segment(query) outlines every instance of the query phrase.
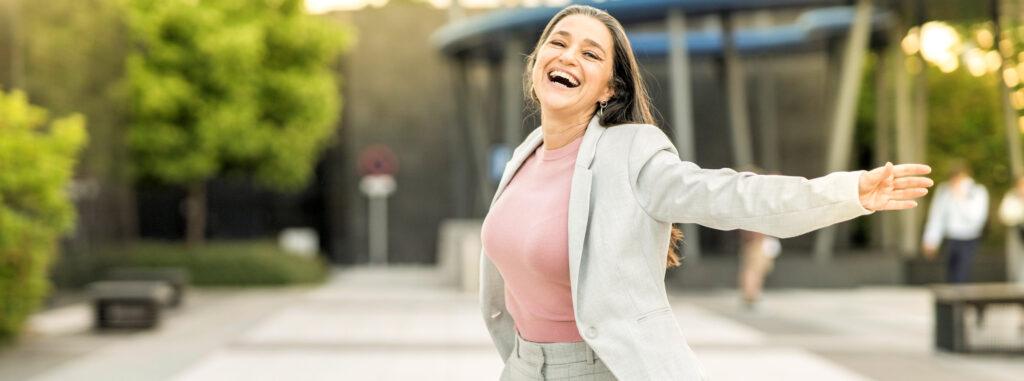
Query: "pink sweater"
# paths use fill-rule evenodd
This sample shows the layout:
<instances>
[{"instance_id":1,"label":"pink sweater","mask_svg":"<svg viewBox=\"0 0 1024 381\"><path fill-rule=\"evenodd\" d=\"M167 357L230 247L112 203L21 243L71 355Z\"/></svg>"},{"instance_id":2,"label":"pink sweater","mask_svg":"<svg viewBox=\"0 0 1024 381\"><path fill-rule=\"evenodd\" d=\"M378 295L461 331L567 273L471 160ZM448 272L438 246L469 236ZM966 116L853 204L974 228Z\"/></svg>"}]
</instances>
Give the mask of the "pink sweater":
<instances>
[{"instance_id":1,"label":"pink sweater","mask_svg":"<svg viewBox=\"0 0 1024 381\"><path fill-rule=\"evenodd\" d=\"M582 138L578 138L565 146L549 151L542 145L523 163L485 218L482 228L482 239L486 254L496 266L504 280L506 306L521 337L529 341L546 343L583 341L576 326L571 294L568 258L568 204L574 165Z\"/></svg>"}]
</instances>

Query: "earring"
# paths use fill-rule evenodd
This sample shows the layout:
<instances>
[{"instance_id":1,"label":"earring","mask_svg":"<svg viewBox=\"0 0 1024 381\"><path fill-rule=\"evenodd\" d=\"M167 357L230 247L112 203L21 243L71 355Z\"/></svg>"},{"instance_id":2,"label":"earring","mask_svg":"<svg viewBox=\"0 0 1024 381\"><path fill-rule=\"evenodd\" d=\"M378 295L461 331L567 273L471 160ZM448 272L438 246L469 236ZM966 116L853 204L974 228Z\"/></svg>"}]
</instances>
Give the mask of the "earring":
<instances>
[{"instance_id":1,"label":"earring","mask_svg":"<svg viewBox=\"0 0 1024 381\"><path fill-rule=\"evenodd\" d=\"M606 100L600 102L600 107L598 113L598 117L603 117L605 109L605 108L607 105L608 101Z\"/></svg>"}]
</instances>

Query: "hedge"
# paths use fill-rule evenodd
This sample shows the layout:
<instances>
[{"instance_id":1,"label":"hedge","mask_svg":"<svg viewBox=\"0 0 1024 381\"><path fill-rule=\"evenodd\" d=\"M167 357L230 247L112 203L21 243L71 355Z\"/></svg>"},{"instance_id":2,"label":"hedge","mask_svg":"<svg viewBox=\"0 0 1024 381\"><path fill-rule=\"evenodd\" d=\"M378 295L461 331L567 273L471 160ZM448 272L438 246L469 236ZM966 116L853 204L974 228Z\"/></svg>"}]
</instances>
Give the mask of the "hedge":
<instances>
[{"instance_id":1,"label":"hedge","mask_svg":"<svg viewBox=\"0 0 1024 381\"><path fill-rule=\"evenodd\" d=\"M328 267L322 257L308 258L287 254L270 241L215 241L189 249L182 243L151 241L141 241L127 245L107 248L97 255L95 278L100 279L109 270L116 267L182 267L189 271L193 286L239 286L305 284L322 282L326 277Z\"/></svg>"}]
</instances>

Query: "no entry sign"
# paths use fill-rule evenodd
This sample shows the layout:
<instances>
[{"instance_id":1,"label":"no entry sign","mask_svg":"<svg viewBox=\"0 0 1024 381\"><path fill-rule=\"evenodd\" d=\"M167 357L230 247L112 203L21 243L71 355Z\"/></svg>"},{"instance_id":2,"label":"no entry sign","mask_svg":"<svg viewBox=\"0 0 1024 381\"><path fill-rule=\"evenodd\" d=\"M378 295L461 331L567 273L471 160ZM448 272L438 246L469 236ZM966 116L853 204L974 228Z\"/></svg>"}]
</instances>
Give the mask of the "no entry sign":
<instances>
[{"instance_id":1,"label":"no entry sign","mask_svg":"<svg viewBox=\"0 0 1024 381\"><path fill-rule=\"evenodd\" d=\"M393 175L397 173L398 169L398 161L397 157L389 147L379 144L366 147L362 150L359 156L358 162L360 174L364 176L371 175Z\"/></svg>"}]
</instances>

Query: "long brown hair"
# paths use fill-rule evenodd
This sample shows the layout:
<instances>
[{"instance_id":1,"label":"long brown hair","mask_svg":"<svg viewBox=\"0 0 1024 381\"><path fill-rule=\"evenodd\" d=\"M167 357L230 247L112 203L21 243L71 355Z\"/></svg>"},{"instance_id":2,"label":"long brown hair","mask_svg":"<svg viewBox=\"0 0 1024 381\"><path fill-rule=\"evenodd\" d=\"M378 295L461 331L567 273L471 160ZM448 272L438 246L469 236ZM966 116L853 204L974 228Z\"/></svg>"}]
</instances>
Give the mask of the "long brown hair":
<instances>
[{"instance_id":1,"label":"long brown hair","mask_svg":"<svg viewBox=\"0 0 1024 381\"><path fill-rule=\"evenodd\" d=\"M545 27L534 49L527 58L523 87L530 107L539 108L539 101L534 91L531 73L536 62L536 54L546 41L555 25L565 17L573 15L582 15L591 17L603 23L611 33L614 44L613 73L611 83L614 94L608 101L600 118L600 125L605 126L614 126L624 124L657 124L652 113L653 107L644 81L639 70L639 66L623 27L617 20L605 11L587 5L570 5L556 14ZM676 243L683 239L683 233L673 225L670 237L667 258L667 267L675 267L681 264ZM595 113L599 107L595 103Z\"/></svg>"}]
</instances>

